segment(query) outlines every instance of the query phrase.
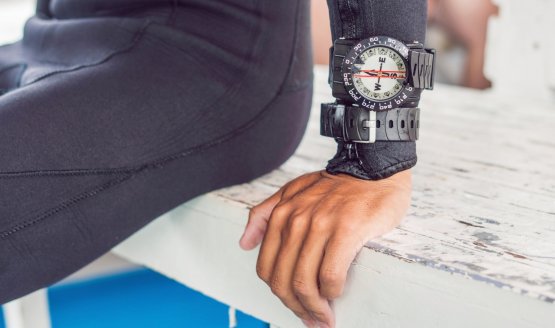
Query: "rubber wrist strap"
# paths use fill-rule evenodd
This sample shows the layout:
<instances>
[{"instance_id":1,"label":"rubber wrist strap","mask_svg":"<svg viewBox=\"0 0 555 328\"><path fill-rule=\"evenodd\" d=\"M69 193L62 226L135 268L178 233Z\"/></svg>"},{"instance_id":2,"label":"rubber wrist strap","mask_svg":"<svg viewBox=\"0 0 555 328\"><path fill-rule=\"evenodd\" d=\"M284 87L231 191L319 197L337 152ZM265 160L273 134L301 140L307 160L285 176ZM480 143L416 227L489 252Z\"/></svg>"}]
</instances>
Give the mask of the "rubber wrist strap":
<instances>
[{"instance_id":1,"label":"rubber wrist strap","mask_svg":"<svg viewBox=\"0 0 555 328\"><path fill-rule=\"evenodd\" d=\"M363 108L333 103L325 103L321 105L321 119L320 134L328 137L332 137L345 142L372 143L378 141L414 141L418 139L418 135L420 124L419 118L420 114L420 108L401 108L377 112Z\"/></svg>"}]
</instances>

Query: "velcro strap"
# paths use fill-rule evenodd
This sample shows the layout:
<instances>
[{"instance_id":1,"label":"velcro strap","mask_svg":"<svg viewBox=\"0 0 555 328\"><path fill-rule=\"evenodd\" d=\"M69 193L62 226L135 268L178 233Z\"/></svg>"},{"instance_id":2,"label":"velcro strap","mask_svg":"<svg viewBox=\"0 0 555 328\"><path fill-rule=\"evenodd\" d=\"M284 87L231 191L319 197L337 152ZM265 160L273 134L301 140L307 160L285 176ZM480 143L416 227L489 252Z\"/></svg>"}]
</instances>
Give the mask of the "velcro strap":
<instances>
[{"instance_id":1,"label":"velcro strap","mask_svg":"<svg viewBox=\"0 0 555 328\"><path fill-rule=\"evenodd\" d=\"M418 89L423 89L432 90L434 86L435 51L431 49L426 49L426 52L412 51L410 55L409 62L410 67L409 82L411 85Z\"/></svg>"}]
</instances>

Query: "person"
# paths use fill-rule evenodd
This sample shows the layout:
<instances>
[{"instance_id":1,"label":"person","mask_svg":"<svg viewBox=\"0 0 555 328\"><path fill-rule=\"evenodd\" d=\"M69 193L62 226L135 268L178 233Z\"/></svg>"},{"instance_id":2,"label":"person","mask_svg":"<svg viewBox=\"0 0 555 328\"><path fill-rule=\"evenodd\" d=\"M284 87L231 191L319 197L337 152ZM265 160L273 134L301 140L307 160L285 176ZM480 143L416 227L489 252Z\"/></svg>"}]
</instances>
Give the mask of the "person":
<instances>
[{"instance_id":1,"label":"person","mask_svg":"<svg viewBox=\"0 0 555 328\"><path fill-rule=\"evenodd\" d=\"M312 63L310 41L309 0L266 0L38 0L36 15L26 23L23 41L0 47L0 203L0 305L56 282L94 260L157 217L196 196L218 188L249 181L279 167L294 153L306 129L312 98ZM348 269L359 250L370 239L383 234L397 226L409 207L411 188L411 168L416 162L414 143L378 143L361 146L379 179L365 179L339 169L340 164L300 176L284 185L276 193L251 210L240 246L248 251L262 242L256 271L286 305L309 326L334 326L333 301L342 294ZM403 40L424 40L427 1L379 0L328 0L334 39L351 32L358 36L383 34Z\"/></svg>"}]
</instances>

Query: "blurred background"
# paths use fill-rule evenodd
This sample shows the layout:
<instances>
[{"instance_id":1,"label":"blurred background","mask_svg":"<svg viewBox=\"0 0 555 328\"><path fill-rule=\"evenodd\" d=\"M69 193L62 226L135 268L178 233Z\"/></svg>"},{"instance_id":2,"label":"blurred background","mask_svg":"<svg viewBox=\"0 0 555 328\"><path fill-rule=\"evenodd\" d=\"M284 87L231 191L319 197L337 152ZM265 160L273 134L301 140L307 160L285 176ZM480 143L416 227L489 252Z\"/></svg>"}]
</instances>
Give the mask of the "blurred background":
<instances>
[{"instance_id":1,"label":"blurred background","mask_svg":"<svg viewBox=\"0 0 555 328\"><path fill-rule=\"evenodd\" d=\"M437 49L440 54L438 58L438 70L436 78L438 82L480 89L490 88L491 82L484 76L484 67L486 39L489 17L497 14L497 7L489 0L428 0L428 13L429 21L427 35L426 46ZM329 55L328 50L332 41L330 34L328 9L325 0L312 0L313 43L315 56L315 63L328 65Z\"/></svg>"},{"instance_id":2,"label":"blurred background","mask_svg":"<svg viewBox=\"0 0 555 328\"><path fill-rule=\"evenodd\" d=\"M427 36L427 46L435 48L440 52L437 77L439 82L473 88L482 89L490 87L491 83L484 75L484 64L488 17L497 14L497 7L488 0L429 0L429 24ZM0 34L0 44L20 39L22 31L21 27L23 22L34 11L34 0L0 0L0 23L3 30ZM326 0L312 0L313 42L316 64L328 65L328 51L331 41L328 12Z\"/></svg>"}]
</instances>

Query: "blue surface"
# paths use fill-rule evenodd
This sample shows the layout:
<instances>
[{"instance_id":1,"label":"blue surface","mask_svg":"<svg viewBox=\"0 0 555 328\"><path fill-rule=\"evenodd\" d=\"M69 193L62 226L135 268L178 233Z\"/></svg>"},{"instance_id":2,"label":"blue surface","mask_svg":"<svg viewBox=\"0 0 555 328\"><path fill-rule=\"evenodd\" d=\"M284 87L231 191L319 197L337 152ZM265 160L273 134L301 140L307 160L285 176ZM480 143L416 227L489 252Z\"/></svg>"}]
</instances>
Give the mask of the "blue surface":
<instances>
[{"instance_id":1,"label":"blue surface","mask_svg":"<svg viewBox=\"0 0 555 328\"><path fill-rule=\"evenodd\" d=\"M56 286L48 290L53 328L122 328L126 327L141 328L150 328L229 327L227 306L175 282L150 270L142 269L137 271L75 283ZM237 328L267 328L267 324L252 317L237 311Z\"/></svg>"}]
</instances>

